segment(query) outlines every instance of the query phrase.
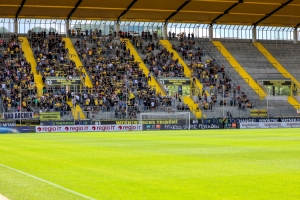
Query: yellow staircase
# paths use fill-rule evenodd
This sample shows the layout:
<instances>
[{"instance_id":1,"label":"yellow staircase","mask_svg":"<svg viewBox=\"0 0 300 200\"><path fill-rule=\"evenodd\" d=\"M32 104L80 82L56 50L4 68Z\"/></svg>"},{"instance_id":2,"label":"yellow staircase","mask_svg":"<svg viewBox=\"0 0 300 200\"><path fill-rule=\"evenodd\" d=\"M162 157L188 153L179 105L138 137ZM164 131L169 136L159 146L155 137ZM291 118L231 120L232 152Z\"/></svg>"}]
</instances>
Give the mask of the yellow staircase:
<instances>
[{"instance_id":1,"label":"yellow staircase","mask_svg":"<svg viewBox=\"0 0 300 200\"><path fill-rule=\"evenodd\" d=\"M83 112L80 106L78 105L77 104L75 108L74 109L72 101L69 101L67 102L68 104L72 109L71 111L74 118L74 119L78 120L78 112L79 114L80 119L86 119L86 117Z\"/></svg>"},{"instance_id":2,"label":"yellow staircase","mask_svg":"<svg viewBox=\"0 0 300 200\"><path fill-rule=\"evenodd\" d=\"M83 65L76 51L70 38L63 38L63 40L65 43L65 48L68 48L70 59L74 61L76 65L76 68L79 70L82 65L83 67ZM78 114L79 112L80 119L86 119L86 117L83 112L80 106L76 104L76 108L73 108L73 105L71 101L68 102L68 103L72 108L72 113L74 117L74 119L78 119ZM87 74L86 70L82 67L81 71L86 74L85 81L85 86L92 88L93 86L92 82Z\"/></svg>"},{"instance_id":3,"label":"yellow staircase","mask_svg":"<svg viewBox=\"0 0 300 200\"><path fill-rule=\"evenodd\" d=\"M282 66L278 60L274 57L273 56L260 42L253 42L254 45L266 58L274 67L275 68L283 75L283 77L291 79L294 84L299 88L300 88L300 83ZM289 96L288 98L288 102L293 106L294 106L295 109L299 109L299 103L293 96Z\"/></svg>"},{"instance_id":4,"label":"yellow staircase","mask_svg":"<svg viewBox=\"0 0 300 200\"><path fill-rule=\"evenodd\" d=\"M63 38L63 40L65 43L65 47L68 48L70 59L74 61L76 65L76 68L79 70L82 65L83 67L83 65L77 53L77 51L76 51L70 38ZM86 86L90 88L94 87L93 86L93 85L88 75L87 74L85 69L83 68L82 67L82 72L86 74L85 83Z\"/></svg>"},{"instance_id":5,"label":"yellow staircase","mask_svg":"<svg viewBox=\"0 0 300 200\"><path fill-rule=\"evenodd\" d=\"M231 54L226 48L220 41L214 41L212 42L214 45L233 67L240 75L244 80L249 80L247 81L246 81L249 85L259 96L261 100L265 98L267 95L263 89L244 69L238 62Z\"/></svg>"},{"instance_id":6,"label":"yellow staircase","mask_svg":"<svg viewBox=\"0 0 300 200\"><path fill-rule=\"evenodd\" d=\"M19 37L19 38L22 43L22 49L27 60L31 65L31 71L34 75L34 80L37 87L38 93L41 96L43 93L43 87L44 85L42 80L42 76L39 74L37 74L36 69L37 64L28 40L27 37Z\"/></svg>"},{"instance_id":7,"label":"yellow staircase","mask_svg":"<svg viewBox=\"0 0 300 200\"><path fill-rule=\"evenodd\" d=\"M190 97L184 97L183 102L189 106L191 112L195 115L197 119L202 118L202 111L199 109L198 104L199 103L195 103L193 99Z\"/></svg>"},{"instance_id":8,"label":"yellow staircase","mask_svg":"<svg viewBox=\"0 0 300 200\"><path fill-rule=\"evenodd\" d=\"M167 40L160 40L161 45L163 45L169 52L173 53L174 56L184 68L184 73L186 77L191 78L192 76L190 75L192 75L191 71L184 61L182 59L178 53L174 50L173 49L171 43ZM185 97L183 100L184 103L188 105L192 112L196 117L197 118L201 118L202 116L202 111L199 109L198 104L199 103L194 102L194 100L190 97ZM198 79L196 79L196 83L195 84L196 86L199 90L199 92L202 92L203 85L200 83ZM210 96L210 94L206 91L205 91L207 96Z\"/></svg>"},{"instance_id":9,"label":"yellow staircase","mask_svg":"<svg viewBox=\"0 0 300 200\"><path fill-rule=\"evenodd\" d=\"M139 67L142 69L146 76L148 76L149 72L149 70L144 63L136 50L130 41L131 40L125 39L122 40L125 41L126 41L127 47L130 51L131 54L134 55L135 61L139 63ZM151 81L148 81L148 84L156 88L156 92L161 94L162 96L166 96L165 92L164 91L161 87L159 83L157 81L155 77L151 75Z\"/></svg>"}]
</instances>

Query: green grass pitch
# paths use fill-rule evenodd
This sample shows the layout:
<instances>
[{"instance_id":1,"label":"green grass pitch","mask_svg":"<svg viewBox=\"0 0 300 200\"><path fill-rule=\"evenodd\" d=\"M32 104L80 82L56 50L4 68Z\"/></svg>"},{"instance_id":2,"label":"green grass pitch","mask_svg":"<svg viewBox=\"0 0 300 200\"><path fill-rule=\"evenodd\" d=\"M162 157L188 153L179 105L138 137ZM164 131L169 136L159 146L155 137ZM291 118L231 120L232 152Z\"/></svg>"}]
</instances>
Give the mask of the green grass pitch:
<instances>
[{"instance_id":1,"label":"green grass pitch","mask_svg":"<svg viewBox=\"0 0 300 200\"><path fill-rule=\"evenodd\" d=\"M300 199L300 129L259 129L255 130L210 130L188 131L154 131L134 132L64 133L22 134L0 134L0 193L12 200L57 200L90 199L121 200L145 200L202 199L206 200L211 199L247 199L251 200L268 199L289 199L293 200Z\"/></svg>"}]
</instances>

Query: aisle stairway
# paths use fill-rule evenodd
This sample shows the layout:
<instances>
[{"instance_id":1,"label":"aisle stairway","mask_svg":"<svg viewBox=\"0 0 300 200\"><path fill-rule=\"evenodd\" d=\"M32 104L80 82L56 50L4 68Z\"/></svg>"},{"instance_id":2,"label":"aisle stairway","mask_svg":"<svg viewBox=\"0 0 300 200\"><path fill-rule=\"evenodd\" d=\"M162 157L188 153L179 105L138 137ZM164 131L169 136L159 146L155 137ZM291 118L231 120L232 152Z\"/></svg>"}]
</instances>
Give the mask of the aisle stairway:
<instances>
[{"instance_id":1,"label":"aisle stairway","mask_svg":"<svg viewBox=\"0 0 300 200\"><path fill-rule=\"evenodd\" d=\"M72 42L70 38L63 38L64 43L65 41L65 46L68 50L69 54L69 58L75 62L76 66L77 69L79 70L82 65L83 67L83 65L79 57L75 48L74 47ZM76 105L76 106L75 110L71 101L68 102L68 103L73 109L72 108L72 113L74 117L77 121L78 117L80 117L80 119L86 119L86 117L80 105ZM91 89L93 86L92 82L87 74L86 70L82 67L81 72L86 74L84 85Z\"/></svg>"},{"instance_id":2,"label":"aisle stairway","mask_svg":"<svg viewBox=\"0 0 300 200\"><path fill-rule=\"evenodd\" d=\"M22 49L27 60L31 65L31 71L34 75L34 80L37 87L38 93L40 95L44 94L43 93L43 87L44 85L42 80L42 76L39 74L37 74L36 69L37 64L28 40L27 37L19 37L20 41L22 41Z\"/></svg>"},{"instance_id":3,"label":"aisle stairway","mask_svg":"<svg viewBox=\"0 0 300 200\"><path fill-rule=\"evenodd\" d=\"M300 88L300 84L297 79L284 68L281 64L260 42L256 42L252 44L256 45L255 46L266 58L274 67L277 71L281 73L283 77L291 79L294 84L296 84L297 87ZM299 103L293 96L289 96L288 98L288 102L292 105L293 105L295 109L299 109Z\"/></svg>"},{"instance_id":4,"label":"aisle stairway","mask_svg":"<svg viewBox=\"0 0 300 200\"><path fill-rule=\"evenodd\" d=\"M258 84L248 73L239 63L226 48L220 41L213 41L214 46L215 46L231 65L240 75L248 84L257 94L262 101L267 95L261 86L258 85Z\"/></svg>"},{"instance_id":5,"label":"aisle stairway","mask_svg":"<svg viewBox=\"0 0 300 200\"><path fill-rule=\"evenodd\" d=\"M148 76L149 72L149 70L146 66L142 60L140 56L132 44L130 40L126 39L123 40L126 41L127 47L130 51L131 54L134 55L135 61L139 63L139 68L142 69L145 75ZM161 87L159 83L158 83L156 79L152 74L151 77L151 81L148 80L148 84L156 88L157 93L159 93L163 96L166 96L165 92Z\"/></svg>"}]
</instances>

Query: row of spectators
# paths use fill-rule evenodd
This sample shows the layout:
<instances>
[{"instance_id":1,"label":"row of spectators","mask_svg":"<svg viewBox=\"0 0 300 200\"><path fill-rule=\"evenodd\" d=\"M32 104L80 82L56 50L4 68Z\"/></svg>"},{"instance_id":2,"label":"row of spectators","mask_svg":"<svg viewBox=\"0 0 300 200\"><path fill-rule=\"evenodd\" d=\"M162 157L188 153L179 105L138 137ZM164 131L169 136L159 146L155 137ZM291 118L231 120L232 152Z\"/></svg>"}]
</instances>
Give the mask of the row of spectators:
<instances>
[{"instance_id":1,"label":"row of spectators","mask_svg":"<svg viewBox=\"0 0 300 200\"><path fill-rule=\"evenodd\" d=\"M189 33L187 34L184 32L177 34L174 32L169 31L168 34L169 40L172 40L173 39L174 41L177 36L177 39L181 42L189 40L194 40L194 33Z\"/></svg>"}]
</instances>

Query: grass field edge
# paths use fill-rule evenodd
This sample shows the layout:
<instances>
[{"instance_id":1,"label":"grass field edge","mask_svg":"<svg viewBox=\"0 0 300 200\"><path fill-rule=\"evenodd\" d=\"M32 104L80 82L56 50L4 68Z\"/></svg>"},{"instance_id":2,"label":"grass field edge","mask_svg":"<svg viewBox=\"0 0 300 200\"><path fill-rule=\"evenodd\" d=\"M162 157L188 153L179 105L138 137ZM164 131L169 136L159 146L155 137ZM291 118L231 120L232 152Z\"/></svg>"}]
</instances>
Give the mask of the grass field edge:
<instances>
[{"instance_id":1,"label":"grass field edge","mask_svg":"<svg viewBox=\"0 0 300 200\"><path fill-rule=\"evenodd\" d=\"M62 190L70 193L81 197L85 199L91 200L95 200L95 199L91 197L80 193L73 190L69 189L57 184L41 178L28 173L22 171L12 167L6 166L8 165L0 164L0 167L2 167L10 170L21 174L29 177L39 181L45 183ZM8 200L6 199L1 199L1 193L0 195L0 200Z\"/></svg>"}]
</instances>

